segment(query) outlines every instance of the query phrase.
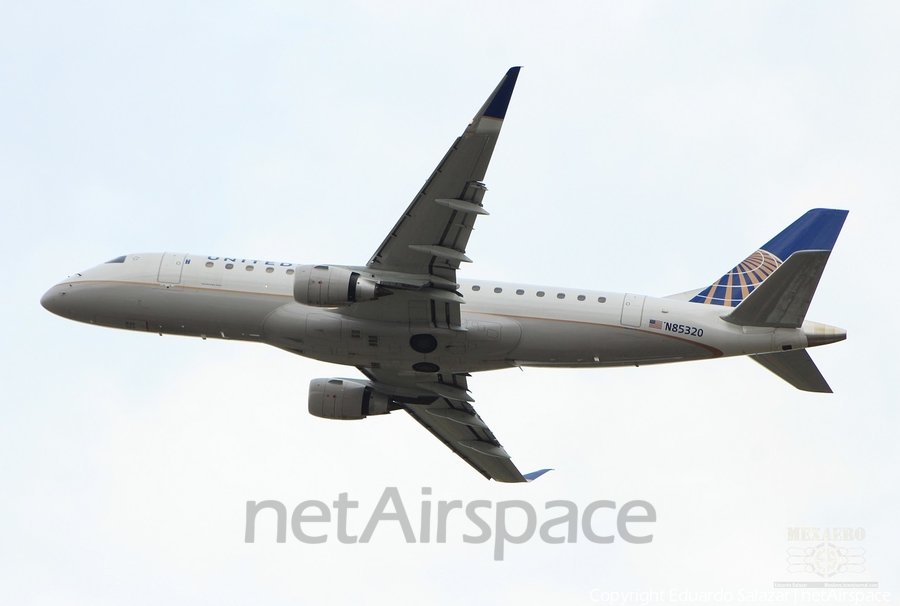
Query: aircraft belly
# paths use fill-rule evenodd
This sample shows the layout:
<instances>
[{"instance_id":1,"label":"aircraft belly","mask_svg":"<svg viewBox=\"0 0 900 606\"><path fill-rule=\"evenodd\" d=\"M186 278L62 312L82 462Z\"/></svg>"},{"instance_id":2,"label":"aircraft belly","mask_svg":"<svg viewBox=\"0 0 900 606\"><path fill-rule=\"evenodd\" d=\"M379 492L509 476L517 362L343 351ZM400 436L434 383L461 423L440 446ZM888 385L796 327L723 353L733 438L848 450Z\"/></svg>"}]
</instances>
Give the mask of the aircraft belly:
<instances>
[{"instance_id":1,"label":"aircraft belly","mask_svg":"<svg viewBox=\"0 0 900 606\"><path fill-rule=\"evenodd\" d=\"M537 366L605 366L658 363L709 358L716 356L713 351L686 340L624 327L560 320L530 319L518 318L522 328L522 335L519 345L510 354L518 364Z\"/></svg>"},{"instance_id":2,"label":"aircraft belly","mask_svg":"<svg viewBox=\"0 0 900 606\"><path fill-rule=\"evenodd\" d=\"M518 323L511 319L485 316L463 319L464 331L438 328L425 324L412 326L409 322L383 321L363 319L322 308L314 308L291 302L274 311L266 320L264 326L268 344L308 357L334 363L412 372L416 368L437 368L441 372L466 372L510 367L509 353L518 342L521 332ZM416 349L412 346L417 335L429 335L434 338L433 346Z\"/></svg>"},{"instance_id":3,"label":"aircraft belly","mask_svg":"<svg viewBox=\"0 0 900 606\"><path fill-rule=\"evenodd\" d=\"M191 336L203 336L249 340L263 339L263 320L275 308L283 304L283 298L247 293L227 293L185 289L175 289L153 284L129 284L106 282L74 283L66 295L72 319L110 327Z\"/></svg>"},{"instance_id":4,"label":"aircraft belly","mask_svg":"<svg viewBox=\"0 0 900 606\"><path fill-rule=\"evenodd\" d=\"M165 333L195 335L244 340L259 340L264 338L263 323L266 316L283 303L284 298L248 293L227 293L187 289L175 293L154 288L141 303L149 310L151 325L150 331L159 330Z\"/></svg>"}]
</instances>

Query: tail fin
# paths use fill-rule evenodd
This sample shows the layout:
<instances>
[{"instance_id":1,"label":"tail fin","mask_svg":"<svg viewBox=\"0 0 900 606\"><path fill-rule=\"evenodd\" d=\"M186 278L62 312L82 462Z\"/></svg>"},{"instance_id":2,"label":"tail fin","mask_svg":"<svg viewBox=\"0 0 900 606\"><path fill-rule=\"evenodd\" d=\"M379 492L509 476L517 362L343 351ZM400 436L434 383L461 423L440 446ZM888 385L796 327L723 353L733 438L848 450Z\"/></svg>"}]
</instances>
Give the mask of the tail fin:
<instances>
[{"instance_id":1,"label":"tail fin","mask_svg":"<svg viewBox=\"0 0 900 606\"><path fill-rule=\"evenodd\" d=\"M732 307L736 307L768 278L780 266L793 254L800 251L831 251L845 221L848 211L833 209L813 209L806 213L714 283L703 289L691 298L691 302Z\"/></svg>"}]
</instances>

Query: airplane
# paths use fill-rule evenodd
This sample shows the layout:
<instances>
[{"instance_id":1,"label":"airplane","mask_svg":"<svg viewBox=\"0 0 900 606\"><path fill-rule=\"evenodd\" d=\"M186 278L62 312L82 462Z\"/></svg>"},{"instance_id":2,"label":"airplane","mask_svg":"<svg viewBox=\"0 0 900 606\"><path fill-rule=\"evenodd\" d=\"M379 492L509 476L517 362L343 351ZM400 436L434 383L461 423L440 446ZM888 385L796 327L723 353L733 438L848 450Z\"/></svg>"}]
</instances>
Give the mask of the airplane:
<instances>
[{"instance_id":1,"label":"airplane","mask_svg":"<svg viewBox=\"0 0 900 606\"><path fill-rule=\"evenodd\" d=\"M846 339L846 330L806 320L807 311L848 210L812 209L708 286L664 297L458 278L475 220L484 215L485 175L521 68L511 67L450 149L365 266L313 265L255 259L166 252L127 254L73 275L50 288L40 301L44 308L64 318L96 325L150 333L261 342L301 356L357 368L364 378L316 378L309 383L308 412L324 419L354 420L404 410L484 477L501 482L529 482L548 470L522 474L475 408L468 384L470 373L516 367L596 368L667 363L746 355L801 391L832 392L805 349Z\"/></svg>"}]
</instances>

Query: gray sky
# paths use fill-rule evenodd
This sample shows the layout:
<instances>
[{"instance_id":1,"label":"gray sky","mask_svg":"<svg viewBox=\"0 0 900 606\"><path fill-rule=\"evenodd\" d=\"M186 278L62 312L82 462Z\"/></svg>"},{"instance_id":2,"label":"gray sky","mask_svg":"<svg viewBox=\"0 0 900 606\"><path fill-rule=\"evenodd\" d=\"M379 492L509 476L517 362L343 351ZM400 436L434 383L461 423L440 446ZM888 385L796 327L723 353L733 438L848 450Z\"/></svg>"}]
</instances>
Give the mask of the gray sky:
<instances>
[{"instance_id":1,"label":"gray sky","mask_svg":"<svg viewBox=\"0 0 900 606\"><path fill-rule=\"evenodd\" d=\"M8 265L2 362L0 598L17 604L300 603L590 603L591 591L744 591L768 591L774 581L818 579L785 571L788 526L865 528L866 571L856 576L899 591L896 371L891 305L900 292L882 264L896 257L900 152L900 10L895 3L773 2L587 2L491 4L456 2L350 2L156 3L127 8L114 3L14 3L0 9L0 190L5 230L0 246ZM172 250L312 263L364 263L501 76L511 65L524 65L487 178L489 217L479 220L464 276L663 295L709 284L810 207L847 208L850 213L808 317L849 329L849 341L811 352L836 394L799 393L748 359L594 371L526 369L476 375L470 381L479 410L521 469L557 469L527 487L487 483L403 413L352 423L326 422L306 414L308 380L357 372L306 360L264 346L133 334L63 321L39 307L40 294L65 276L123 253ZM256 544L244 544L244 502L276 499L291 509L305 499L331 502L343 491L361 504L350 526L358 534L386 486L398 486L416 529L422 487L432 487L431 500L527 499L547 521L546 501L649 500L659 515L650 545L576 543L551 546L538 539L507 547L505 562L493 562L491 544L465 544L460 535L478 531L463 519L451 525L447 544L405 544L396 524L381 526L370 544L338 544L332 523L327 544L274 543L274 527L260 519Z\"/></svg>"}]
</instances>

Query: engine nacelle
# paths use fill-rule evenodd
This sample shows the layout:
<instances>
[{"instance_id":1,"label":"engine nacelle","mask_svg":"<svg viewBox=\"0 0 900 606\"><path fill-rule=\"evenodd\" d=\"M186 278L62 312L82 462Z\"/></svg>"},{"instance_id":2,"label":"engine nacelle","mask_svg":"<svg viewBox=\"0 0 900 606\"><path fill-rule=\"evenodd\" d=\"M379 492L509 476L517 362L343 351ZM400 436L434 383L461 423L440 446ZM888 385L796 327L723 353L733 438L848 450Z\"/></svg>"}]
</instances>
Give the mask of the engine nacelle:
<instances>
[{"instance_id":1,"label":"engine nacelle","mask_svg":"<svg viewBox=\"0 0 900 606\"><path fill-rule=\"evenodd\" d=\"M311 381L309 389L309 412L314 416L328 419L351 420L362 419L369 415L386 414L390 412L390 397L377 391L364 383L346 379L332 378L319 378Z\"/></svg>"},{"instance_id":2,"label":"engine nacelle","mask_svg":"<svg viewBox=\"0 0 900 606\"><path fill-rule=\"evenodd\" d=\"M375 282L361 278L359 273L340 267L319 265L315 266L298 266L295 273L294 286L294 299L299 303L310 306L321 307L332 307L349 305L357 302L375 300L381 295L382 291Z\"/></svg>"}]
</instances>

